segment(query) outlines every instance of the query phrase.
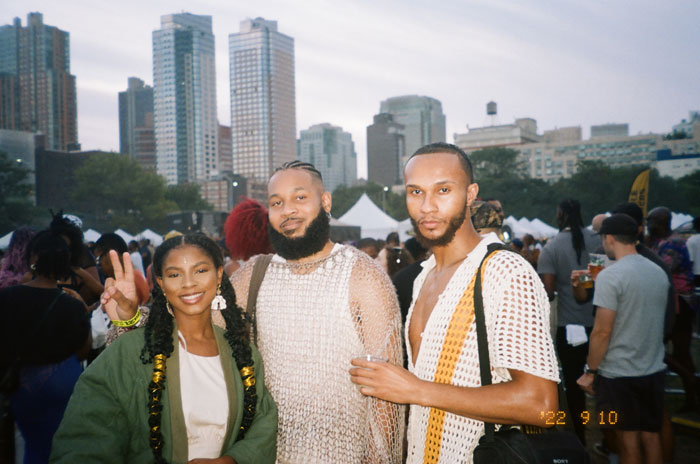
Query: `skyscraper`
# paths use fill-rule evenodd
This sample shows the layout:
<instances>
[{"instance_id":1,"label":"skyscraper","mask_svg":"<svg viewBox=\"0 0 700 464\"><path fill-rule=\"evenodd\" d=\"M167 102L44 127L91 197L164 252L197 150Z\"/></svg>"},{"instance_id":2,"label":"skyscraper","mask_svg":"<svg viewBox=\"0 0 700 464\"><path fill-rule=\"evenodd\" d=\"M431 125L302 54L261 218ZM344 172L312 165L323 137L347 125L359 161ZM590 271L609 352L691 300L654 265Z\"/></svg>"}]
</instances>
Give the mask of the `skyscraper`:
<instances>
[{"instance_id":1,"label":"skyscraper","mask_svg":"<svg viewBox=\"0 0 700 464\"><path fill-rule=\"evenodd\" d=\"M77 132L76 77L70 74L70 57L69 34L55 27L44 25L42 13L29 13L27 20L27 27L22 27L20 18L15 18L13 24L0 27L0 128L32 132L39 132L46 135L47 148L57 150L72 150L79 149Z\"/></svg>"},{"instance_id":2,"label":"skyscraper","mask_svg":"<svg viewBox=\"0 0 700 464\"><path fill-rule=\"evenodd\" d=\"M405 152L404 125L395 122L392 115L388 113L381 113L374 116L374 123L367 127L367 148L368 170L368 180L384 186L400 184L402 177L402 166L401 161L404 157Z\"/></svg>"},{"instance_id":3,"label":"skyscraper","mask_svg":"<svg viewBox=\"0 0 700 464\"><path fill-rule=\"evenodd\" d=\"M191 182L204 180L218 173L218 124L216 107L215 54L214 39L211 16L194 15L189 13L162 15L160 29L153 32L154 106L156 153L156 172L167 179L168 184Z\"/></svg>"},{"instance_id":4,"label":"skyscraper","mask_svg":"<svg viewBox=\"0 0 700 464\"><path fill-rule=\"evenodd\" d=\"M120 153L129 154L137 160L141 166L148 170L155 171L155 142L153 110L153 88L145 85L141 79L134 77L129 77L127 90L119 93Z\"/></svg>"},{"instance_id":5,"label":"skyscraper","mask_svg":"<svg viewBox=\"0 0 700 464\"><path fill-rule=\"evenodd\" d=\"M357 180L357 156L355 152L351 134L344 131L339 127L326 123L312 126L308 130L301 130L299 142L299 159L312 164L321 172L326 189L331 193L340 185L350 186Z\"/></svg>"},{"instance_id":6,"label":"skyscraper","mask_svg":"<svg viewBox=\"0 0 700 464\"><path fill-rule=\"evenodd\" d=\"M278 32L277 22L257 18L244 20L240 24L240 32L229 35L232 150L234 172L256 182L266 182L276 166L297 158L295 114L294 39Z\"/></svg>"},{"instance_id":7,"label":"skyscraper","mask_svg":"<svg viewBox=\"0 0 700 464\"><path fill-rule=\"evenodd\" d=\"M226 172L231 173L233 172L232 163L231 134L231 127L229 126L219 125L219 172L222 173Z\"/></svg>"},{"instance_id":8,"label":"skyscraper","mask_svg":"<svg viewBox=\"0 0 700 464\"><path fill-rule=\"evenodd\" d=\"M394 122L404 125L405 153L400 163L402 167L409 157L419 148L430 143L446 141L446 127L445 116L442 111L441 102L431 97L414 95L393 97L381 102L380 107L380 113L388 113L392 115Z\"/></svg>"}]
</instances>

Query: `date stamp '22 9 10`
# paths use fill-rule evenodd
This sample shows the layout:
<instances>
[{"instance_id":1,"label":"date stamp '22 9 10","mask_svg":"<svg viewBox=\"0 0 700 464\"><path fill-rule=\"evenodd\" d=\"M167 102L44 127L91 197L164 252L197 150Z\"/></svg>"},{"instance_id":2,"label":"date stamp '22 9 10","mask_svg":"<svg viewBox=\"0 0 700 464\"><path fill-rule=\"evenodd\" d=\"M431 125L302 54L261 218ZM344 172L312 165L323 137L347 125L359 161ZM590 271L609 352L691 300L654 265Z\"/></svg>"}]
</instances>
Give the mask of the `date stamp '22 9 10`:
<instances>
[{"instance_id":1,"label":"date stamp '22 9 10","mask_svg":"<svg viewBox=\"0 0 700 464\"><path fill-rule=\"evenodd\" d=\"M581 422L585 425L594 424L596 423L602 426L612 426L617 424L619 419L617 411L612 410L608 411L602 410L596 413L587 410L583 410L580 415ZM550 411L542 411L540 414L541 419L545 420L546 425L550 426L559 425L567 425L570 418L566 412L561 410L554 410Z\"/></svg>"}]
</instances>

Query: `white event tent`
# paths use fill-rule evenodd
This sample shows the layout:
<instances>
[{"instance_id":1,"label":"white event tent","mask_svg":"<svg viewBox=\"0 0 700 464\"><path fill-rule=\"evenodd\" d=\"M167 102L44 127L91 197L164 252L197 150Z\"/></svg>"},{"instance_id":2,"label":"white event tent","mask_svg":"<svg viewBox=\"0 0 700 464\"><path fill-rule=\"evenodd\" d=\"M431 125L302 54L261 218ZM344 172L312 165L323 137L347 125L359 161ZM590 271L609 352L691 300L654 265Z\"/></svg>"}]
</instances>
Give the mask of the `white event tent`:
<instances>
[{"instance_id":1,"label":"white event tent","mask_svg":"<svg viewBox=\"0 0 700 464\"><path fill-rule=\"evenodd\" d=\"M12 236L14 232L15 231L12 231L0 238L0 249L6 249L9 245Z\"/></svg>"},{"instance_id":2,"label":"white event tent","mask_svg":"<svg viewBox=\"0 0 700 464\"><path fill-rule=\"evenodd\" d=\"M530 234L538 240L546 238L550 238L554 236L558 233L558 229L551 226L536 218L531 221L524 217L518 220L512 216L508 216L504 221L504 225L510 226L514 238L522 238L525 234Z\"/></svg>"},{"instance_id":3,"label":"white event tent","mask_svg":"<svg viewBox=\"0 0 700 464\"><path fill-rule=\"evenodd\" d=\"M128 244L130 241L135 240L135 237L122 229L118 229L113 232L118 235Z\"/></svg>"},{"instance_id":4,"label":"white event tent","mask_svg":"<svg viewBox=\"0 0 700 464\"><path fill-rule=\"evenodd\" d=\"M163 237L150 229L146 229L140 233L136 235L136 240L149 239L152 245L156 247L160 245L164 241Z\"/></svg>"},{"instance_id":5,"label":"white event tent","mask_svg":"<svg viewBox=\"0 0 700 464\"><path fill-rule=\"evenodd\" d=\"M361 236L364 238L368 237L378 239L385 239L390 232L399 232L399 222L394 219L379 208L364 192L357 202L342 216L337 219L346 224L361 227Z\"/></svg>"},{"instance_id":6,"label":"white event tent","mask_svg":"<svg viewBox=\"0 0 700 464\"><path fill-rule=\"evenodd\" d=\"M87 242L95 242L101 237L101 233L93 229L88 229L88 230L84 232L84 241Z\"/></svg>"}]
</instances>

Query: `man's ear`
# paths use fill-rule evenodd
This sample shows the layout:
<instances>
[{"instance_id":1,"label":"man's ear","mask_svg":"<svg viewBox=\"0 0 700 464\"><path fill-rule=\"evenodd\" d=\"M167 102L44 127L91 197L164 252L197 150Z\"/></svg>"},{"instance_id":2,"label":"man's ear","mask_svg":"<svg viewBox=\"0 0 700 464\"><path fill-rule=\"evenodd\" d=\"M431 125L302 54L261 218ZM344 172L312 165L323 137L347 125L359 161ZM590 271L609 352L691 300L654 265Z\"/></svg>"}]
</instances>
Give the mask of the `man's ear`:
<instances>
[{"instance_id":1,"label":"man's ear","mask_svg":"<svg viewBox=\"0 0 700 464\"><path fill-rule=\"evenodd\" d=\"M332 207L332 196L330 192L326 191L321 196L322 207L326 213L330 214Z\"/></svg>"},{"instance_id":2,"label":"man's ear","mask_svg":"<svg viewBox=\"0 0 700 464\"><path fill-rule=\"evenodd\" d=\"M470 206L476 199L478 195L479 189L479 187L477 183L471 183L467 188L467 205Z\"/></svg>"}]
</instances>

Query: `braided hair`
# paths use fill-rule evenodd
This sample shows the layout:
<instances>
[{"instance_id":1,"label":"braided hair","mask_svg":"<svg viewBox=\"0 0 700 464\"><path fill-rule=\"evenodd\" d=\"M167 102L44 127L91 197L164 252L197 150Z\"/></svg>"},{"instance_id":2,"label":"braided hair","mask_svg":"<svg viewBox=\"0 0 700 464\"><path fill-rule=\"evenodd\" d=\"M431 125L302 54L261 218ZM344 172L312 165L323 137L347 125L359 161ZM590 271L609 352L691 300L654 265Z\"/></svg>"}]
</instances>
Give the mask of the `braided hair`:
<instances>
[{"instance_id":1,"label":"braided hair","mask_svg":"<svg viewBox=\"0 0 700 464\"><path fill-rule=\"evenodd\" d=\"M321 172L317 169L316 169L314 165L310 163L298 160L292 160L283 164L275 169L273 174L278 172L287 170L292 169L299 169L304 170L308 172L313 176L323 183Z\"/></svg>"},{"instance_id":2,"label":"braided hair","mask_svg":"<svg viewBox=\"0 0 700 464\"><path fill-rule=\"evenodd\" d=\"M570 228L572 236L572 244L577 256L577 263L580 264L581 256L584 246L584 239L582 229L584 227L581 215L580 203L574 199L568 199L561 202L558 206L562 215L560 223L560 228L562 229L568 227Z\"/></svg>"},{"instance_id":3,"label":"braided hair","mask_svg":"<svg viewBox=\"0 0 700 464\"><path fill-rule=\"evenodd\" d=\"M166 359L171 356L174 346L172 334L174 326L173 317L169 314L167 300L161 288L155 283L152 294L153 300L149 317L145 329L145 344L140 354L141 361L145 364L153 363L154 367L152 379L149 385L149 441L156 463L165 463L162 453L163 439L161 428L161 415L162 409L161 396L165 386ZM239 369L244 387L244 396L243 401L244 411L238 439L243 437L253 421L257 399L253 359L250 345L248 324L241 310L237 305L234 288L224 275L221 282L221 293L226 301L226 309L220 310L226 323L225 337L231 348L233 357ZM156 249L153 259L153 271L155 276L162 277L164 262L172 249L188 245L196 246L209 256L217 269L223 268L223 257L217 244L205 235L197 233L171 238L165 241Z\"/></svg>"}]
</instances>

